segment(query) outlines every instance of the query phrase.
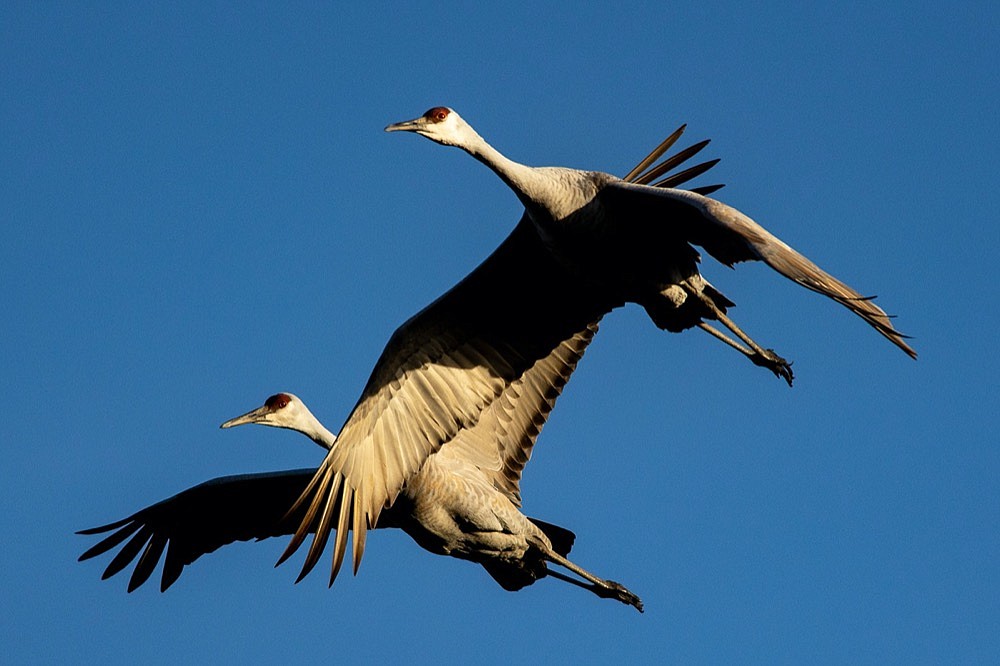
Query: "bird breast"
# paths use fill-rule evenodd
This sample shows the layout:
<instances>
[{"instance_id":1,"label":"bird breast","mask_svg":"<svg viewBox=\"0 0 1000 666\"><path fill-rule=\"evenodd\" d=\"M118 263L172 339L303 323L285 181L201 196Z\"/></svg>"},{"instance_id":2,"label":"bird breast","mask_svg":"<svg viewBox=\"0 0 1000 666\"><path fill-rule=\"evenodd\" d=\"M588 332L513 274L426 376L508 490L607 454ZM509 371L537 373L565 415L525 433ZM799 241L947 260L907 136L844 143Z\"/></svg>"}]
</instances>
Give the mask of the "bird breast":
<instances>
[{"instance_id":1,"label":"bird breast","mask_svg":"<svg viewBox=\"0 0 1000 666\"><path fill-rule=\"evenodd\" d=\"M526 204L529 214L537 225L544 227L563 226L572 222L585 223L593 218L593 212L591 207L604 183L613 176L596 172L590 172L558 167L541 167L534 170L536 177L524 193L529 200Z\"/></svg>"},{"instance_id":2,"label":"bird breast","mask_svg":"<svg viewBox=\"0 0 1000 666\"><path fill-rule=\"evenodd\" d=\"M434 552L473 559L496 557L519 557L527 548L526 535L538 531L503 494L496 489L474 465L442 460L437 460L438 456L431 456L417 475L409 480L403 492L405 503L409 506L412 523L404 528L423 548Z\"/></svg>"}]
</instances>

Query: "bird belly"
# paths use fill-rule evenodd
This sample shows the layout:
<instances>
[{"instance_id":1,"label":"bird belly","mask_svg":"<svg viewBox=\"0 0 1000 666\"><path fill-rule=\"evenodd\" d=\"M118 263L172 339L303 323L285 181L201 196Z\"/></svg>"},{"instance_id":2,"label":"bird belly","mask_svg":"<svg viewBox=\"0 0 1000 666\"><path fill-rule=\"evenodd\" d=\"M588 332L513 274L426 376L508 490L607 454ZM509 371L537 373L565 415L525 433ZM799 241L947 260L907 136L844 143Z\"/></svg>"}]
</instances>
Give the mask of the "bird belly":
<instances>
[{"instance_id":1,"label":"bird belly","mask_svg":"<svg viewBox=\"0 0 1000 666\"><path fill-rule=\"evenodd\" d=\"M403 529L419 544L428 551L483 563L496 560L521 560L528 549L528 535L545 538L544 534L519 511L504 494L495 489L474 466L469 465L467 470L443 469L432 458L404 490L405 500L410 506L410 519Z\"/></svg>"}]
</instances>

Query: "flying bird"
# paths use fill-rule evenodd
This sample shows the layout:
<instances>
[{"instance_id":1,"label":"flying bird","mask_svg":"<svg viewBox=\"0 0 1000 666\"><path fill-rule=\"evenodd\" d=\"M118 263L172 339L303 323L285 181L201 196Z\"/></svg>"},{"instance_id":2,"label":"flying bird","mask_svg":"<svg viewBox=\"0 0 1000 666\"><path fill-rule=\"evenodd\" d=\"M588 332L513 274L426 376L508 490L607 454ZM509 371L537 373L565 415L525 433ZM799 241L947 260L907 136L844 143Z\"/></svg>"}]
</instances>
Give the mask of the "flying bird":
<instances>
[{"instance_id":1,"label":"flying bird","mask_svg":"<svg viewBox=\"0 0 1000 666\"><path fill-rule=\"evenodd\" d=\"M397 330L368 386L387 375L392 416L380 428L400 428L399 449L380 448L392 466L418 466L408 478L403 498L382 511L377 527L406 528L426 549L478 561L507 589L518 589L547 574L641 608L638 598L619 585L593 576L565 559L575 538L570 531L521 515L519 479L535 441L565 383L596 332L602 307L582 308L570 284L529 226L524 225L486 262L458 286ZM161 591L171 587L188 564L228 543L292 534L308 514L303 503L288 509L303 494L317 470L303 469L214 478L112 523L78 532L85 535L112 533L80 555L82 562L122 546L107 566L101 578L112 577L137 561L128 584L129 593L147 581L162 557ZM329 451L338 439L316 419L301 401L287 393L269 397L264 406L221 426L257 423L298 430ZM405 427L417 430L447 420L463 390L465 370L481 382L488 374L503 371L501 381L491 380L481 403L473 406L444 446L423 457ZM714 159L666 176L705 147L707 140L695 144L653 166L684 132L681 125L626 177L653 180L656 187L674 187L704 173L719 161ZM513 280L503 289L491 279L522 260L530 262L526 277L551 282L545 294L512 300L530 284ZM506 556L482 550L488 539L500 537L516 545ZM332 505L326 515L338 515L338 540L351 530L350 513ZM405 398L411 394L431 403L414 407L415 422L407 424ZM545 561L561 564L588 581L589 585L546 568ZM376 525L367 521L355 536L356 564L360 562L365 530ZM493 318L483 316L484 306L469 307L480 297L499 310ZM468 484L473 505L465 507L454 488ZM441 365L416 379L411 369L429 362ZM485 514L488 529L459 534L454 529L473 528ZM722 184L691 188L706 195L722 188ZM440 481L453 491L441 499L436 489ZM504 313L516 316L492 332ZM315 558L299 575L300 581L315 564ZM558 319L567 312L575 315L560 324ZM310 518L307 534L317 531ZM443 519L443 532L432 527ZM593 320L579 314L593 311ZM493 521L486 512L495 506ZM402 365L393 372L394 359ZM329 534L328 522L320 533Z\"/></svg>"},{"instance_id":2,"label":"flying bird","mask_svg":"<svg viewBox=\"0 0 1000 666\"><path fill-rule=\"evenodd\" d=\"M569 530L524 516L502 487L510 484L516 493L520 466L530 453L531 441L525 441L527 449L511 447L502 450L492 438L467 435L460 441L452 441L427 458L418 472L409 479L399 499L383 512L378 527L401 528L428 551L480 563L504 589L516 591L548 575L589 590L603 598L616 599L643 611L641 599L618 583L599 578L566 559L576 536ZM184 567L200 557L236 540L260 539L293 533L303 511L285 515L285 510L305 488L314 473L312 469L217 478L204 483L144 509L123 520L81 532L86 535L114 532L80 556L81 561L104 553L129 539L108 565L103 577L113 576L138 558L127 588L131 592L149 579L166 548L160 590L166 590L180 575ZM251 423L284 428L302 433L327 450L333 447L337 437L323 426L299 398L286 392L270 396L261 407L221 424L223 429ZM584 582L548 568L547 563L557 564L580 576ZM567 350L568 358L580 358Z\"/></svg>"},{"instance_id":3,"label":"flying bird","mask_svg":"<svg viewBox=\"0 0 1000 666\"><path fill-rule=\"evenodd\" d=\"M697 192L647 184L657 176L630 174L623 179L605 173L558 167L530 167L511 160L487 143L456 111L446 107L434 107L418 118L386 126L385 132L410 131L443 145L458 147L489 167L513 190L525 208L525 215L550 251L561 259L565 268L583 284L592 283L612 290L621 300L641 304L658 327L675 332L703 323L704 318L718 320L748 345L748 350L720 333L716 335L790 383L792 378L788 362L756 344L724 314L732 303L705 281L696 268L700 258L692 246L699 246L728 267L742 261L759 260L795 282L845 305L914 359L917 353L904 342L905 337L893 328L889 316L867 298L830 275L739 211Z\"/></svg>"},{"instance_id":4,"label":"flying bird","mask_svg":"<svg viewBox=\"0 0 1000 666\"><path fill-rule=\"evenodd\" d=\"M526 209L519 223L497 250L460 283L401 326L390 339L338 438L293 508L306 511L279 564L296 551L310 533L315 533L299 578L313 569L335 528L330 583L335 579L346 554L348 531L352 532L352 563L356 574L364 551L366 535L433 454L470 438L486 437L505 449L523 447L524 437L535 437L548 409L529 411L515 404L529 392L538 407L556 394L569 375L555 368L570 368L568 353L581 354L604 314L630 301L642 305L657 326L672 332L700 325L791 384L790 363L756 343L724 314L732 303L699 274L697 245L726 265L760 259L785 276L846 306L912 357L915 353L891 324L890 317L868 299L824 271L740 212L701 193L649 185L651 170L629 182L604 173L552 167L532 168L503 157L450 108L435 107L416 119L387 126L386 131L412 131L444 145L458 146L489 167L514 191ZM507 475L499 475L496 482L518 506L516 487ZM717 320L736 334L743 344L708 326L705 320ZM536 427L510 427L525 419L541 418Z\"/></svg>"}]
</instances>

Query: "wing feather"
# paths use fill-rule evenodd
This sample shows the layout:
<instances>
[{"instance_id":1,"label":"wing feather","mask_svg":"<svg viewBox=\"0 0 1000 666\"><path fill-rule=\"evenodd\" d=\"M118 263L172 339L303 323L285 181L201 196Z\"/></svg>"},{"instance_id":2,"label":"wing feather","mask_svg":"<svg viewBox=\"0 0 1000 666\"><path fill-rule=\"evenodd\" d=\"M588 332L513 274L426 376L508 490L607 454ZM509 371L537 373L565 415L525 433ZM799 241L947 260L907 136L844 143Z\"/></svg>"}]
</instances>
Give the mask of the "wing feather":
<instances>
[{"instance_id":1,"label":"wing feather","mask_svg":"<svg viewBox=\"0 0 1000 666\"><path fill-rule=\"evenodd\" d=\"M355 531L352 556L356 573L364 551L366 529L399 526L402 518L389 508L404 479L420 468L428 455L443 445L496 474L494 483L519 504L518 480L536 438L560 392L595 333L600 316L622 302L616 297L590 289L584 297L551 258L525 217L497 251L461 283L402 326L390 340L348 422L354 432L345 444L344 432L335 448L345 453L327 457L320 469L220 477L193 487L116 522L78 532L87 535L111 533L79 556L81 561L107 553L127 541L108 566L102 578L113 576L139 557L129 583L129 593L147 581L163 557L161 592L175 583L187 565L229 543L289 534L293 536L279 564L297 549L317 524L320 528L300 580L318 560L336 515L338 532L330 583L344 560L348 524ZM681 134L683 127L661 144L635 171L636 175L657 160Z\"/></svg>"},{"instance_id":2,"label":"wing feather","mask_svg":"<svg viewBox=\"0 0 1000 666\"><path fill-rule=\"evenodd\" d=\"M133 591L146 582L154 571L167 544L167 538L161 534L152 534L142 554L137 562L127 588L128 593Z\"/></svg>"},{"instance_id":3,"label":"wing feather","mask_svg":"<svg viewBox=\"0 0 1000 666\"><path fill-rule=\"evenodd\" d=\"M526 215L500 247L462 282L404 324L392 336L335 445L317 471L316 479L339 471L344 477L341 512L352 506L354 537L353 553L355 573L364 549L365 527L376 525L382 507L391 506L406 480L418 471L428 457L441 449L494 473L494 483L519 505L519 479L536 438L561 391L596 332L600 317L624 302L620 295L590 283L584 294L544 246ZM706 141L665 160L665 165L652 166L683 133L683 125L662 143L629 174L628 178L658 177L702 150ZM302 521L286 554L296 549L315 522L313 516ZM670 183L679 185L710 168L716 160L676 176ZM344 555L346 533L341 532L335 545L333 576ZM361 472L360 458L380 461L368 474ZM322 492L322 486L310 485L296 504L312 493ZM710 192L722 185L705 187Z\"/></svg>"},{"instance_id":4,"label":"wing feather","mask_svg":"<svg viewBox=\"0 0 1000 666\"><path fill-rule=\"evenodd\" d=\"M491 474L495 487L505 493L517 507L521 504L519 485L522 471L530 458L533 446L557 399L598 329L598 319L555 347L550 355L542 359L509 385L476 425L463 431L443 448L441 454L475 462L483 471ZM624 178L631 182L649 182L665 174L699 152L709 141L703 141L668 158L655 167L650 168L679 138L686 126L680 126ZM675 174L657 183L653 187L675 186L697 177L717 164L717 159ZM709 192L719 190L723 185L714 185L701 188Z\"/></svg>"},{"instance_id":5,"label":"wing feather","mask_svg":"<svg viewBox=\"0 0 1000 666\"><path fill-rule=\"evenodd\" d=\"M497 399L486 409L476 425L462 431L441 449L439 456L474 462L491 480L495 487L506 494L517 507L521 504L519 485L522 471L530 457L533 446L557 399L598 329L598 323L594 322L555 347L549 355L537 362L509 385Z\"/></svg>"},{"instance_id":6,"label":"wing feather","mask_svg":"<svg viewBox=\"0 0 1000 666\"><path fill-rule=\"evenodd\" d=\"M285 518L288 508L307 486L315 470L303 469L279 472L221 477L200 484L141 510L122 520L79 532L85 535L108 534L79 557L82 562L110 551L131 537L106 568L103 579L115 575L136 561L128 586L130 592L147 582L160 559L164 561L160 587L163 592L176 581L185 567L204 555L235 541L260 540L275 536L292 534L302 515L301 509ZM383 525L395 525L392 513L383 517Z\"/></svg>"},{"instance_id":7,"label":"wing feather","mask_svg":"<svg viewBox=\"0 0 1000 666\"><path fill-rule=\"evenodd\" d=\"M317 471L318 478L340 473L344 479L342 511L356 512L351 521L355 542L364 538L365 526L376 524L382 507L391 505L406 482L430 456L461 435L468 451L474 449L499 472L508 453L498 451L496 417L489 417L479 431L475 428L514 382L528 378L547 416L553 396L544 388L554 368L541 362L566 340L592 337L591 323L622 302L610 294L590 288L585 294L545 248L530 221L524 217L504 243L462 282L400 327L389 341L358 402L338 436L338 440ZM520 429L499 447L531 446L538 428L527 434ZM288 550L293 551L315 524L315 516L306 516ZM346 532L334 544L334 563L344 558ZM351 549L356 568L363 551L363 542ZM558 380L564 384L572 370L559 365ZM310 551L317 555L325 543L318 534ZM322 483L303 494L325 493ZM329 519L323 511L323 529L329 529ZM485 453L484 442L493 449Z\"/></svg>"},{"instance_id":8,"label":"wing feather","mask_svg":"<svg viewBox=\"0 0 1000 666\"><path fill-rule=\"evenodd\" d=\"M741 261L760 260L776 271L804 287L828 297L848 308L912 358L916 358L916 352L905 342L906 336L895 330L888 315L872 302L872 297L866 297L822 269L741 212L716 200L688 191L652 187L616 181L607 184L600 194L602 204L608 207L612 215L629 215L644 222L650 221L650 211L657 211L661 226L664 218L672 226L665 230L683 240L703 248L716 259L729 266Z\"/></svg>"}]
</instances>

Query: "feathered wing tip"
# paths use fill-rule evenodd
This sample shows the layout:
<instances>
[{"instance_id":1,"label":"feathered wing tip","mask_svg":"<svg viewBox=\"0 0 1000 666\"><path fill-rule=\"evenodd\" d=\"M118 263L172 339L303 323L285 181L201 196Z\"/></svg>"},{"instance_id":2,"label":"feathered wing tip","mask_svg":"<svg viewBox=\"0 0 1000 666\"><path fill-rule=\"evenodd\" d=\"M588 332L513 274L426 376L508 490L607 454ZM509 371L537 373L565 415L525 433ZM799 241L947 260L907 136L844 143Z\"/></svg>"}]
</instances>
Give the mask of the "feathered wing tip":
<instances>
[{"instance_id":1,"label":"feathered wing tip","mask_svg":"<svg viewBox=\"0 0 1000 666\"><path fill-rule=\"evenodd\" d=\"M862 318L877 331L913 359L917 359L918 355L916 351L904 341L914 338L897 330L892 326L891 321L896 315L889 315L873 302L874 296L866 297L843 297L833 296L834 299ZM810 285L804 285L812 289Z\"/></svg>"},{"instance_id":2,"label":"feathered wing tip","mask_svg":"<svg viewBox=\"0 0 1000 666\"><path fill-rule=\"evenodd\" d=\"M308 502L305 513L289 544L275 565L279 566L298 550L309 533L314 531L315 535L299 574L295 582L299 582L311 572L318 562L328 542L331 530L336 530L329 586L333 585L345 558L347 547L348 532L353 530L352 549L353 572L357 573L363 554L369 522L374 523L366 514L353 489L341 473L325 462L295 503L286 514L285 520ZM335 515L337 519L336 526L332 525Z\"/></svg>"},{"instance_id":3,"label":"feathered wing tip","mask_svg":"<svg viewBox=\"0 0 1000 666\"><path fill-rule=\"evenodd\" d=\"M157 534L148 526L147 526L133 516L107 525L76 532L83 535L92 535L117 530L87 550L77 560L84 561L100 555L109 551L128 539L130 539L112 559L102 574L101 579L105 580L119 573L138 557L138 561L129 580L127 590L130 594L150 578L169 540L163 534ZM164 591L177 579L176 575L169 581L165 571L160 590Z\"/></svg>"},{"instance_id":4,"label":"feathered wing tip","mask_svg":"<svg viewBox=\"0 0 1000 666\"><path fill-rule=\"evenodd\" d=\"M718 247L714 248L703 245L708 252L725 263L753 258L762 260L778 272L802 286L833 299L859 316L913 359L917 357L917 352L904 341L909 338L892 327L891 317L873 302L874 297L866 297L845 283L825 271L809 259L779 239L741 212L720 202L710 199L704 199L704 208L708 215L742 238L741 243L751 254L735 255L728 253L718 254Z\"/></svg>"},{"instance_id":5,"label":"feathered wing tip","mask_svg":"<svg viewBox=\"0 0 1000 666\"><path fill-rule=\"evenodd\" d=\"M161 582L160 591L164 592L178 580L184 568L185 564L180 555L175 547L175 543L171 541L168 546L161 575Z\"/></svg>"},{"instance_id":6,"label":"feathered wing tip","mask_svg":"<svg viewBox=\"0 0 1000 666\"><path fill-rule=\"evenodd\" d=\"M913 359L917 358L917 352L904 341L911 338L896 330L892 324L892 317L874 303L874 296L864 296L845 283L825 271L810 260L781 242L768 244L761 254L763 259L768 265L800 285L830 298L847 308L863 319L878 332Z\"/></svg>"},{"instance_id":7,"label":"feathered wing tip","mask_svg":"<svg viewBox=\"0 0 1000 666\"><path fill-rule=\"evenodd\" d=\"M207 481L143 509L124 519L98 527L79 531L84 535L102 535L101 540L83 553L79 559L85 561L120 548L106 567L102 579L110 578L135 563L128 585L129 593L150 579L159 561L163 560L160 590L165 591L179 578L185 567L204 555L235 541L260 540L281 534L291 534L302 513L287 522L280 520L284 510L300 493L312 476L312 470L288 470L280 472L223 477Z\"/></svg>"},{"instance_id":8,"label":"feathered wing tip","mask_svg":"<svg viewBox=\"0 0 1000 666\"><path fill-rule=\"evenodd\" d=\"M636 182L636 179L645 171L677 141L686 129L686 124L683 124L657 146L654 150L626 175L623 179L630 182Z\"/></svg>"},{"instance_id":9,"label":"feathered wing tip","mask_svg":"<svg viewBox=\"0 0 1000 666\"><path fill-rule=\"evenodd\" d=\"M672 188L678 185L693 179L715 166L721 160L717 158L689 168L665 178L652 184L653 187ZM718 189L722 187L720 186L708 186Z\"/></svg>"},{"instance_id":10,"label":"feathered wing tip","mask_svg":"<svg viewBox=\"0 0 1000 666\"><path fill-rule=\"evenodd\" d=\"M800 255L807 264L819 274L819 280L797 278L778 266L766 257L768 263L803 286L832 298L854 312L912 358L917 358L917 352L903 341L912 338L895 330L890 321L895 316L887 314L872 302L874 297L864 297L845 284L829 275ZM681 137L687 126L683 124L671 134L622 179L628 182L663 188L674 188L708 171L718 163L718 158L688 168L656 182L652 182L700 152L711 140L704 140L689 147L653 166ZM725 186L717 184L688 188L692 192L706 197Z\"/></svg>"},{"instance_id":11,"label":"feathered wing tip","mask_svg":"<svg viewBox=\"0 0 1000 666\"><path fill-rule=\"evenodd\" d=\"M706 186L701 186L690 188L690 191L705 196L707 196L723 188L725 186L722 184L718 184L714 185Z\"/></svg>"},{"instance_id":12,"label":"feathered wing tip","mask_svg":"<svg viewBox=\"0 0 1000 666\"><path fill-rule=\"evenodd\" d=\"M103 533L114 530L127 524L135 519L137 515L133 515L115 522L100 526L77 531L76 534L81 535L91 535ZM91 553L94 549L106 542L103 541L80 556L79 561L83 561L91 558L107 550L115 544L112 544L107 548Z\"/></svg>"},{"instance_id":13,"label":"feathered wing tip","mask_svg":"<svg viewBox=\"0 0 1000 666\"><path fill-rule=\"evenodd\" d=\"M639 184L648 184L691 158L709 144L710 140L703 140L683 150L653 166L657 160L673 146L686 129L686 123L677 129L662 142L645 158L625 176L622 180ZM712 168L719 160L715 159L697 165L653 183L653 187L673 188L691 180ZM691 191L706 195L721 189L725 185L717 184L692 188Z\"/></svg>"},{"instance_id":14,"label":"feathered wing tip","mask_svg":"<svg viewBox=\"0 0 1000 666\"><path fill-rule=\"evenodd\" d=\"M92 535L107 532L113 530L118 530L102 540L80 555L78 561L82 562L105 553L112 549L139 530L141 523L134 520L134 516L99 527L78 531L77 534L86 535ZM112 572L110 564L102 579L106 579L121 570L121 566ZM135 547L135 552L138 552L138 547Z\"/></svg>"}]
</instances>

